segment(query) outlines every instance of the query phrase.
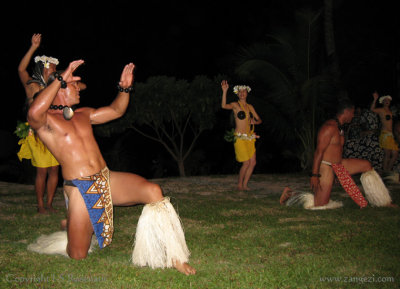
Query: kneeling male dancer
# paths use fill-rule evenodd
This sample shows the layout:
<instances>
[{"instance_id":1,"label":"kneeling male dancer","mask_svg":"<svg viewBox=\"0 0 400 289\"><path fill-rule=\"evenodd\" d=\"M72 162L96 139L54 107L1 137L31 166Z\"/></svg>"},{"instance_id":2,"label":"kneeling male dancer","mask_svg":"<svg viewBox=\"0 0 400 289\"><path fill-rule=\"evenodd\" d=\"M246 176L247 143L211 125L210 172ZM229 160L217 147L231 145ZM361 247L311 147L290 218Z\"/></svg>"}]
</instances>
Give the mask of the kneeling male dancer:
<instances>
[{"instance_id":1,"label":"kneeling male dancer","mask_svg":"<svg viewBox=\"0 0 400 289\"><path fill-rule=\"evenodd\" d=\"M343 203L330 200L330 196L334 180L335 174L344 189L361 208L366 207L368 203L364 198L361 192L351 177L354 174L362 173L361 180L367 200L374 206L393 206L391 198L387 189L379 175L374 170L369 161L360 159L343 159L342 156L344 141L344 132L342 126L346 123L350 123L354 115L354 106L349 100L343 100L338 107L336 117L325 122L321 127L318 133L317 146L314 155L313 166L310 183L314 195L309 193L296 193L288 187L284 189L280 199L280 203L290 205L301 203L305 209L329 209L341 207Z\"/></svg>"},{"instance_id":2,"label":"kneeling male dancer","mask_svg":"<svg viewBox=\"0 0 400 289\"><path fill-rule=\"evenodd\" d=\"M74 259L85 259L90 248L93 231L101 249L112 242L113 230L113 206L129 206L137 204L146 204L138 223L132 260L135 265L156 268L174 267L186 275L197 273L188 263L189 254L180 220L168 198L164 198L160 187L135 174L111 171L107 167L93 133L92 125L105 123L121 117L127 109L132 88L134 64L127 64L123 69L118 87L119 93L112 103L108 106L97 108L83 107L75 111L70 107L80 102L78 82L80 78L72 74L85 61L77 60L70 63L67 69L61 73L55 73L46 88L39 94L30 107L28 114L28 122L60 163L64 180L64 189L68 199L67 232L67 242L62 243L61 252ZM31 244L28 249L43 253L51 247L46 240L42 239L35 244Z\"/></svg>"}]
</instances>

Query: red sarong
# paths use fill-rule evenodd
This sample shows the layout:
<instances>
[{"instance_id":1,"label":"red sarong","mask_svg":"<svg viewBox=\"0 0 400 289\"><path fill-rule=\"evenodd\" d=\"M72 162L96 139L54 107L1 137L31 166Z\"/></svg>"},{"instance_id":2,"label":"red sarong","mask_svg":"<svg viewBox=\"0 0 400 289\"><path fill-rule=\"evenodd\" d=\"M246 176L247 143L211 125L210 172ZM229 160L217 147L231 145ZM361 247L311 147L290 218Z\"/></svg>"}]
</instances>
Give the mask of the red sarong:
<instances>
[{"instance_id":1,"label":"red sarong","mask_svg":"<svg viewBox=\"0 0 400 289\"><path fill-rule=\"evenodd\" d=\"M342 164L331 164L332 168L336 175L339 181L343 188L349 195L353 200L356 203L362 208L366 207L368 203L363 196L361 192L349 173L346 169Z\"/></svg>"}]
</instances>

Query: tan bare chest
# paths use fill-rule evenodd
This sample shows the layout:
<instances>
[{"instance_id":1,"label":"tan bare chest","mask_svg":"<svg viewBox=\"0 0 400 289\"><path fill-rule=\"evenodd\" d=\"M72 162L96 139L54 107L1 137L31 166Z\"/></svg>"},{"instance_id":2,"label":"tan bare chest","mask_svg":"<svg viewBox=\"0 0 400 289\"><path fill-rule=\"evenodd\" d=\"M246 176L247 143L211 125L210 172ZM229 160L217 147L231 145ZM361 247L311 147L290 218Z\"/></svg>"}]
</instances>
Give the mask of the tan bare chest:
<instances>
[{"instance_id":1,"label":"tan bare chest","mask_svg":"<svg viewBox=\"0 0 400 289\"><path fill-rule=\"evenodd\" d=\"M68 142L78 139L83 139L93 137L93 131L89 116L86 114L77 112L70 120L65 120L62 114L53 115L49 118L48 125L49 133L50 133Z\"/></svg>"}]
</instances>

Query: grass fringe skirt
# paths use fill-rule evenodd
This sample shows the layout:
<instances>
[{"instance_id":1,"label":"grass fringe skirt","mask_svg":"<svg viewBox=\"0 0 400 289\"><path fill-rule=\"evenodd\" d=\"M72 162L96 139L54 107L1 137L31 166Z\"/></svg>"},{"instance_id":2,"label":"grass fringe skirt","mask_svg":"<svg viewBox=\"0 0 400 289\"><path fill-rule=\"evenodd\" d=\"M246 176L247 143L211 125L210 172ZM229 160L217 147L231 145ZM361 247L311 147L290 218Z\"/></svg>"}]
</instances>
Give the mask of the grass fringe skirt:
<instances>
[{"instance_id":1,"label":"grass fringe skirt","mask_svg":"<svg viewBox=\"0 0 400 289\"><path fill-rule=\"evenodd\" d=\"M148 266L152 268L170 268L174 266L174 262L177 261L184 263L188 262L190 253L187 247L181 221L175 210L170 202L169 198L165 197L162 201L155 203L145 205L139 219L136 231L134 247L132 255L132 264L139 266Z\"/></svg>"}]
</instances>

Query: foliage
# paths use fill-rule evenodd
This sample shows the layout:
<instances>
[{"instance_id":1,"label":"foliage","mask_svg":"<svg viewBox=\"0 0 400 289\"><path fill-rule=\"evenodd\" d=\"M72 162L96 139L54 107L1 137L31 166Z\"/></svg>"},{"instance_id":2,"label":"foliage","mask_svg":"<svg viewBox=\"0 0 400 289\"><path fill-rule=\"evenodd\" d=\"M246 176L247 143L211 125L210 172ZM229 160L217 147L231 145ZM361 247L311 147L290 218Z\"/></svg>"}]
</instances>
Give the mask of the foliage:
<instances>
[{"instance_id":1,"label":"foliage","mask_svg":"<svg viewBox=\"0 0 400 289\"><path fill-rule=\"evenodd\" d=\"M257 100L258 104L257 108L262 116L264 124L277 142L293 144L300 144L289 149L301 161L303 169L309 169L312 162L312 156L309 152L314 150L317 127L331 111L335 104L341 89L341 84L331 75L324 72L323 60L318 56L323 54L321 23L320 11L314 12L309 10L297 11L295 24L288 29L282 27L273 34L269 35L265 42L256 43L241 49L238 55L236 72L240 78L254 83L254 96Z\"/></svg>"},{"instance_id":2,"label":"foliage","mask_svg":"<svg viewBox=\"0 0 400 289\"><path fill-rule=\"evenodd\" d=\"M235 142L235 136L234 134L235 130L233 127L231 130L227 130L225 133L224 138L225 141L230 142Z\"/></svg>"},{"instance_id":3,"label":"foliage","mask_svg":"<svg viewBox=\"0 0 400 289\"><path fill-rule=\"evenodd\" d=\"M205 76L197 76L190 82L165 76L149 77L145 83L136 83L133 99L125 115L121 120L102 127L100 130L109 134L119 130L128 128L132 129L146 137L162 144L176 162L181 176L185 176L184 162L192 151L199 137L204 131L212 128L216 121L216 112L219 108L218 104L220 91L219 83L221 77L216 77L213 81Z\"/></svg>"},{"instance_id":4,"label":"foliage","mask_svg":"<svg viewBox=\"0 0 400 289\"><path fill-rule=\"evenodd\" d=\"M29 135L30 127L28 123L28 122L17 121L16 131L15 129L14 134L15 134L21 139L25 138Z\"/></svg>"}]
</instances>

